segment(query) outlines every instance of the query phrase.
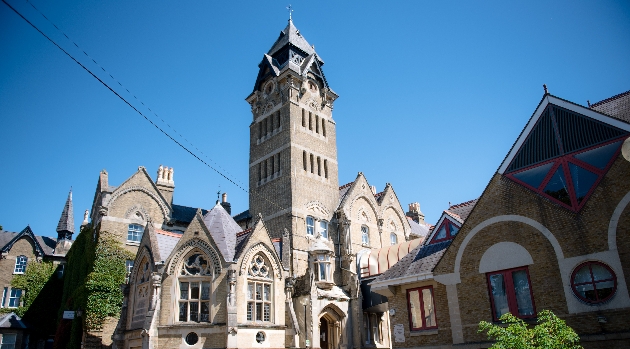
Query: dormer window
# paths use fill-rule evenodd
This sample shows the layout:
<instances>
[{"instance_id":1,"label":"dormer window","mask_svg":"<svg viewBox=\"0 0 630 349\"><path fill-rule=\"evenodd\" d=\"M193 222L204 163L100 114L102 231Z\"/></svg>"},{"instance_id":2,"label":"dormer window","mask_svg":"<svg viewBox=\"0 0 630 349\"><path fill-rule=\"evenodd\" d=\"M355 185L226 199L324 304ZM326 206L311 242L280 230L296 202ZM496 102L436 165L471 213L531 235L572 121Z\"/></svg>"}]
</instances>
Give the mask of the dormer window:
<instances>
[{"instance_id":1,"label":"dormer window","mask_svg":"<svg viewBox=\"0 0 630 349\"><path fill-rule=\"evenodd\" d=\"M28 258L25 256L21 255L16 258L16 263L14 269L14 274L24 274L25 270L26 270Z\"/></svg>"},{"instance_id":2,"label":"dormer window","mask_svg":"<svg viewBox=\"0 0 630 349\"><path fill-rule=\"evenodd\" d=\"M444 241L451 239L455 237L459 230L459 226L456 225L447 219L444 219L437 232L430 243L434 243Z\"/></svg>"}]
</instances>

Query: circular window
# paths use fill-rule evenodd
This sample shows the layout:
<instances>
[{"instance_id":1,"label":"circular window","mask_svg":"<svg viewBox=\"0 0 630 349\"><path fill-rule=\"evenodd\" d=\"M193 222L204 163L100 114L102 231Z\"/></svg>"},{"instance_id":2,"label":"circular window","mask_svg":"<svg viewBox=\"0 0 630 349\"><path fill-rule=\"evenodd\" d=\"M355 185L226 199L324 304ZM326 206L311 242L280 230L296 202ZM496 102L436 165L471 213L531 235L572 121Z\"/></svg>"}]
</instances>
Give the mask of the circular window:
<instances>
[{"instance_id":1,"label":"circular window","mask_svg":"<svg viewBox=\"0 0 630 349\"><path fill-rule=\"evenodd\" d=\"M259 343L261 343L265 341L265 333L263 332L258 332L256 335L256 341Z\"/></svg>"},{"instance_id":2,"label":"circular window","mask_svg":"<svg viewBox=\"0 0 630 349\"><path fill-rule=\"evenodd\" d=\"M615 275L611 268L601 262L590 261L579 265L574 271L571 278L571 283L573 291L578 298L588 303L593 304L602 303L610 299L615 293L617 284Z\"/></svg>"},{"instance_id":3,"label":"circular window","mask_svg":"<svg viewBox=\"0 0 630 349\"><path fill-rule=\"evenodd\" d=\"M195 332L191 332L187 334L185 338L185 342L189 345L195 345L198 341L198 336Z\"/></svg>"}]
</instances>

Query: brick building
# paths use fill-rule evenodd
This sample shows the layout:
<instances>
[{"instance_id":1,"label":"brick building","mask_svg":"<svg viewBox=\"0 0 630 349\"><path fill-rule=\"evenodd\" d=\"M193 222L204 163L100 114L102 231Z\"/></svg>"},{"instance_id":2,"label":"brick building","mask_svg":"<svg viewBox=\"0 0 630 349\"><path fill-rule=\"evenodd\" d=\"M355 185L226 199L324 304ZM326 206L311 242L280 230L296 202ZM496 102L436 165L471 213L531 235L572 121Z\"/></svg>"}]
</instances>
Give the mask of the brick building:
<instances>
[{"instance_id":1,"label":"brick building","mask_svg":"<svg viewBox=\"0 0 630 349\"><path fill-rule=\"evenodd\" d=\"M534 324L538 311L550 309L577 331L585 348L630 348L630 300L627 286L630 275L630 217L627 206L630 201L630 163L630 91L586 107L552 96L545 91L545 95L473 208L460 221L446 210L437 226L444 226L444 220L450 220L448 230L435 229L424 243L372 282L372 290L387 296L394 348L486 348L491 345L484 334L478 332L478 323L482 320L493 322L507 311Z\"/></svg>"}]
</instances>

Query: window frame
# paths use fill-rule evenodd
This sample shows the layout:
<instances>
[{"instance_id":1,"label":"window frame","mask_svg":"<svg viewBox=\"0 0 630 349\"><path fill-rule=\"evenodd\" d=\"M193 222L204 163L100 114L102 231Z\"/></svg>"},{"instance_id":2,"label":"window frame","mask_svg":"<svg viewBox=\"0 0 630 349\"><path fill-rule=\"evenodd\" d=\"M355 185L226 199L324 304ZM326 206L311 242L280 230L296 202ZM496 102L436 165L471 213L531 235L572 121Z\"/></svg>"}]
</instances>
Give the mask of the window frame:
<instances>
[{"instance_id":1,"label":"window frame","mask_svg":"<svg viewBox=\"0 0 630 349\"><path fill-rule=\"evenodd\" d=\"M362 245L369 245L370 243L369 231L369 227L366 225L361 225L361 239Z\"/></svg>"},{"instance_id":2,"label":"window frame","mask_svg":"<svg viewBox=\"0 0 630 349\"><path fill-rule=\"evenodd\" d=\"M23 297L23 290L18 288L11 288L9 292L9 301L7 307L8 308L17 308L20 306L22 295ZM12 301L16 301L15 300L17 301L17 305L12 306ZM14 291L16 291L17 295L14 295Z\"/></svg>"},{"instance_id":3,"label":"window frame","mask_svg":"<svg viewBox=\"0 0 630 349\"><path fill-rule=\"evenodd\" d=\"M306 220L306 235L309 235L314 236L315 230L315 218L312 216L307 216L305 222ZM309 225L309 221L310 219L310 223Z\"/></svg>"},{"instance_id":4,"label":"window frame","mask_svg":"<svg viewBox=\"0 0 630 349\"><path fill-rule=\"evenodd\" d=\"M24 256L25 255L21 255L16 257L16 260L14 268L13 274L24 274L26 270L28 262L28 257Z\"/></svg>"},{"instance_id":5,"label":"window frame","mask_svg":"<svg viewBox=\"0 0 630 349\"><path fill-rule=\"evenodd\" d=\"M444 218L438 229L436 230L430 243L432 244L435 243L446 241L454 238L461 229L460 225L456 224L448 218ZM443 238L439 239L437 238L439 231L443 228L441 227L445 227L446 232L446 236ZM450 225L453 225L456 229L457 227L457 231L458 232L453 235L451 233L451 229Z\"/></svg>"},{"instance_id":6,"label":"window frame","mask_svg":"<svg viewBox=\"0 0 630 349\"><path fill-rule=\"evenodd\" d=\"M329 225L328 221L324 220L317 220L318 224L317 223L318 231L324 239L329 239L329 236L328 231Z\"/></svg>"},{"instance_id":7,"label":"window frame","mask_svg":"<svg viewBox=\"0 0 630 349\"><path fill-rule=\"evenodd\" d=\"M174 312L175 319L177 323L212 323L212 308L213 302L212 298L213 286L214 272L212 268L212 261L206 253L198 249L193 249L187 253L185 257L181 260L176 280L177 296L175 305L176 309ZM190 272L186 269L192 266L186 262L194 255L200 255L206 261L207 265L205 274L200 270L200 274L194 274L190 275ZM197 320L191 320L191 303L197 303ZM202 313L203 303L208 303L208 320L202 320ZM186 320L181 320L181 304L186 302ZM192 283L198 283L198 297L193 299L192 296L193 290ZM208 299L203 299L203 284L208 282ZM182 284L187 283L187 291L186 299L182 298Z\"/></svg>"},{"instance_id":8,"label":"window frame","mask_svg":"<svg viewBox=\"0 0 630 349\"><path fill-rule=\"evenodd\" d=\"M391 246L398 244L398 237L396 233L395 232L391 232L390 235L390 242Z\"/></svg>"},{"instance_id":9,"label":"window frame","mask_svg":"<svg viewBox=\"0 0 630 349\"><path fill-rule=\"evenodd\" d=\"M316 267L316 278L318 282L332 282L331 267L332 259L330 254L326 253L316 254L314 263ZM323 280L321 277L322 266L324 269L325 278Z\"/></svg>"},{"instance_id":10,"label":"window frame","mask_svg":"<svg viewBox=\"0 0 630 349\"><path fill-rule=\"evenodd\" d=\"M141 240L144 233L144 228L145 227L140 224L136 223L131 223L128 225L127 238L127 242L139 243ZM136 235L132 233L136 233L137 233L140 232L140 234L138 238L138 240L132 239L129 238L131 232L132 234L131 236L133 237ZM132 230L132 225L134 229L136 227L141 227L141 231L137 229Z\"/></svg>"},{"instance_id":11,"label":"window frame","mask_svg":"<svg viewBox=\"0 0 630 349\"><path fill-rule=\"evenodd\" d=\"M248 270L245 299L246 313L246 321L252 323L274 323L274 310L273 306L274 302L274 289L273 268L267 257L262 253L256 253L249 262L250 267ZM267 276L252 276L249 270L257 257L261 258L265 267L267 268ZM260 299L257 299L256 292L258 284L260 285L261 295ZM269 318L265 320L265 305L268 305L268 314ZM260 309L262 312L260 315L260 320L257 318L259 314L258 310L258 304L260 304ZM250 284L253 287L250 294ZM268 294L268 299L265 299L265 294ZM265 286L269 286L267 292L266 290Z\"/></svg>"},{"instance_id":12,"label":"window frame","mask_svg":"<svg viewBox=\"0 0 630 349\"><path fill-rule=\"evenodd\" d=\"M537 316L535 301L533 293L533 288L527 265L520 267L502 270L494 271L486 273L486 277L488 293L490 299L493 321L497 322L501 320L496 315L495 302L492 293L492 288L490 280L490 276L498 274L503 274L506 291L509 312L519 319L529 319L536 318ZM515 271L525 270L529 286L530 297L533 311L531 315L522 315L518 314L518 305L516 298L512 275Z\"/></svg>"},{"instance_id":13,"label":"window frame","mask_svg":"<svg viewBox=\"0 0 630 349\"><path fill-rule=\"evenodd\" d=\"M410 331L417 331L426 330L437 329L439 325L438 320L437 314L437 310L435 306L435 299L433 287L432 285L425 286L412 288L406 290L407 300L407 306L409 326ZM433 312L435 317L435 326L426 326L426 317L424 311L424 301L422 297L422 291L429 288L431 295L431 299ZM413 327L413 324L411 308L411 292L417 291L420 304L420 316L422 323L421 327Z\"/></svg>"},{"instance_id":14,"label":"window frame","mask_svg":"<svg viewBox=\"0 0 630 349\"><path fill-rule=\"evenodd\" d=\"M2 336L2 340L0 344L0 349L15 349L17 341L17 333L3 333ZM13 343L5 343L5 342L7 338L12 338Z\"/></svg>"},{"instance_id":15,"label":"window frame","mask_svg":"<svg viewBox=\"0 0 630 349\"><path fill-rule=\"evenodd\" d=\"M582 262L575 267L571 275L571 279L570 280L573 293L579 300L589 305L597 305L604 304L608 302L615 296L617 289L618 285L617 278L616 274L613 269L603 262L591 260L592 261L588 261ZM594 301L583 297L580 295L575 286L590 284L594 286L594 290L597 290L597 283L607 282L608 281L613 281L614 285L611 294L607 297L603 299ZM596 282L594 279L593 272L591 266L592 264L596 264L602 266L612 275L612 279L597 280ZM591 278L592 281L578 284L575 284L575 277L578 271L585 267L589 267ZM597 296L597 292L595 292L596 298Z\"/></svg>"}]
</instances>

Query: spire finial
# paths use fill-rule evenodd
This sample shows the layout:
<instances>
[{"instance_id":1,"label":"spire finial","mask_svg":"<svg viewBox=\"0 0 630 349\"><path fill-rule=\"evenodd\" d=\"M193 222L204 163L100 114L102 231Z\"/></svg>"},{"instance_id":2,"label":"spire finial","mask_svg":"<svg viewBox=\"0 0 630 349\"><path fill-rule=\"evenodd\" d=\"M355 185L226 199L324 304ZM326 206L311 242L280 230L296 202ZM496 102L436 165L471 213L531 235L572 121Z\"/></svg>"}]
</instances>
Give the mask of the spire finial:
<instances>
[{"instance_id":1,"label":"spire finial","mask_svg":"<svg viewBox=\"0 0 630 349\"><path fill-rule=\"evenodd\" d=\"M293 11L292 6L290 3L288 7L286 7L289 13L289 19L291 22L292 18L292 13Z\"/></svg>"},{"instance_id":2,"label":"spire finial","mask_svg":"<svg viewBox=\"0 0 630 349\"><path fill-rule=\"evenodd\" d=\"M548 94L548 89L546 85L547 84L543 84L544 91L545 95Z\"/></svg>"}]
</instances>

